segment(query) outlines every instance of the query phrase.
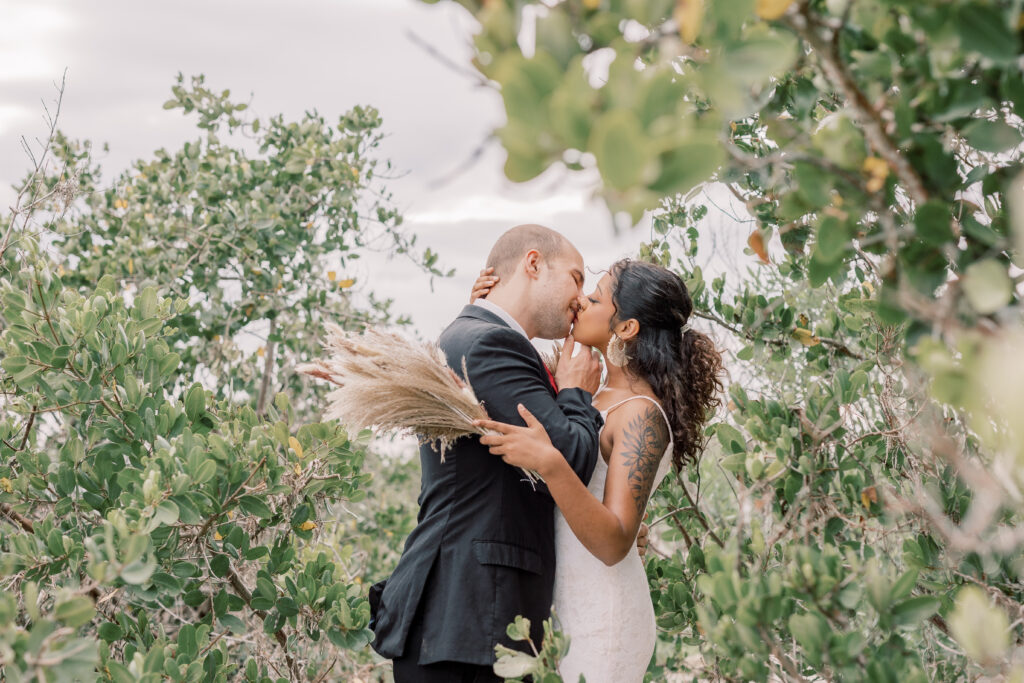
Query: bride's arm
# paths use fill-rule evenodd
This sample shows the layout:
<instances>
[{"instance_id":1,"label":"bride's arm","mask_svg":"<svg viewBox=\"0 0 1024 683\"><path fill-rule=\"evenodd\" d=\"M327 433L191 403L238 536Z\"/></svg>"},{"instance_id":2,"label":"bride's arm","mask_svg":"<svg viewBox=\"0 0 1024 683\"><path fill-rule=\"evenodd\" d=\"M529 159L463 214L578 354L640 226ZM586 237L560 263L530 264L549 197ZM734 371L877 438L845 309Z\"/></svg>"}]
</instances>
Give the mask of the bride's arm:
<instances>
[{"instance_id":1,"label":"bride's arm","mask_svg":"<svg viewBox=\"0 0 1024 683\"><path fill-rule=\"evenodd\" d=\"M611 424L613 444L603 502L596 499L551 444L543 428L523 406L519 410L528 427L519 427L483 420L480 425L500 433L482 437L481 441L508 464L531 468L542 476L551 494L573 532L584 546L596 557L609 566L621 561L633 548L660 461L669 443L668 429L660 412L652 404L639 403L635 406L626 405L617 412L615 423Z\"/></svg>"}]
</instances>

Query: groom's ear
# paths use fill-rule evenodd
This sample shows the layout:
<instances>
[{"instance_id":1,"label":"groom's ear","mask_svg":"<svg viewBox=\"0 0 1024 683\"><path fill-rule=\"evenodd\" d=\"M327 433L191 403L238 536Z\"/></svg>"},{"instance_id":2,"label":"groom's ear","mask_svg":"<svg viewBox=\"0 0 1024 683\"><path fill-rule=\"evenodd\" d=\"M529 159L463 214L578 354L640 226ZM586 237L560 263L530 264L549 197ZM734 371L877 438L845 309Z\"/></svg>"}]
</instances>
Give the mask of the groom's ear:
<instances>
[{"instance_id":1,"label":"groom's ear","mask_svg":"<svg viewBox=\"0 0 1024 683\"><path fill-rule=\"evenodd\" d=\"M522 262L526 275L531 278L536 279L539 277L540 269L540 265L542 258L539 251L535 249L531 249L526 254Z\"/></svg>"}]
</instances>

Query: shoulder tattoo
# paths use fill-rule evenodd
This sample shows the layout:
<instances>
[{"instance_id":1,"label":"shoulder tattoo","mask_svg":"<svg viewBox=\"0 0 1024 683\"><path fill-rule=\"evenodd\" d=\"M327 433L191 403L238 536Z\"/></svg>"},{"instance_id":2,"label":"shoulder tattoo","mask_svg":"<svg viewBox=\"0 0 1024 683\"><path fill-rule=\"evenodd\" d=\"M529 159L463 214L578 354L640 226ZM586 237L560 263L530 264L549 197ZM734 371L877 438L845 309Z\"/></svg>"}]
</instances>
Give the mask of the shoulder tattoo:
<instances>
[{"instance_id":1,"label":"shoulder tattoo","mask_svg":"<svg viewBox=\"0 0 1024 683\"><path fill-rule=\"evenodd\" d=\"M670 440L669 429L660 411L654 405L649 405L645 410L631 418L623 430L621 435L623 446L621 452L628 474L628 482L639 514L643 515L658 467Z\"/></svg>"}]
</instances>

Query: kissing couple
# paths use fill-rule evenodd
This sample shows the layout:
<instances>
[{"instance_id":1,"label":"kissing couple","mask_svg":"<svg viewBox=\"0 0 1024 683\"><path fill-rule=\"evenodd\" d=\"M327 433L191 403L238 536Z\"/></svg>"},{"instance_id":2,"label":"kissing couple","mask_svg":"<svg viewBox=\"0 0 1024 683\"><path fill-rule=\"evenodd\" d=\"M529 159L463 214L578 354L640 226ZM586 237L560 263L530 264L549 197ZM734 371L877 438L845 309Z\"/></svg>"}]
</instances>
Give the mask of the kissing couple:
<instances>
[{"instance_id":1,"label":"kissing couple","mask_svg":"<svg viewBox=\"0 0 1024 683\"><path fill-rule=\"evenodd\" d=\"M560 233L539 225L520 225L504 233L494 245L468 304L440 336L439 345L451 368L461 369L491 419L478 422L492 434L459 438L441 461L429 444L421 447L422 478L418 522L391 577L371 587L373 649L393 661L395 683L501 681L492 670L496 644L521 649L505 632L518 614L530 619L532 641L541 643L543 622L554 608L562 631L570 637L570 648L559 669L565 681L642 682L656 643L655 616L641 557L633 550L649 499L672 465L678 470L695 461L704 444L702 427L719 403L721 358L710 339L689 326L693 303L681 278L670 270L641 261L622 260L612 265L588 295L583 294L585 266L580 252ZM553 376L529 340L566 338ZM543 481L531 483L520 468L537 472ZM601 385L601 364L593 350L603 355L606 377Z\"/></svg>"}]
</instances>

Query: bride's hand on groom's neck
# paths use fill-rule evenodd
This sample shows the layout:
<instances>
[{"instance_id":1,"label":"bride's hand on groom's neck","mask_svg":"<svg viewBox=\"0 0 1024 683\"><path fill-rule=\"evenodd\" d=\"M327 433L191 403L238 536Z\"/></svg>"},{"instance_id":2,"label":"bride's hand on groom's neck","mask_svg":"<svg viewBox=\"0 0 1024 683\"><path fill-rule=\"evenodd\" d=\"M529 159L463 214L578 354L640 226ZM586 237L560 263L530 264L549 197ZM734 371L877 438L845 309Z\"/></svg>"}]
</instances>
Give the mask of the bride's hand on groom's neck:
<instances>
[{"instance_id":1,"label":"bride's hand on groom's neck","mask_svg":"<svg viewBox=\"0 0 1024 683\"><path fill-rule=\"evenodd\" d=\"M478 278L474 283L471 290L470 303L474 303L477 299L486 297L497 283L500 278L494 274L494 267L487 267L480 271Z\"/></svg>"},{"instance_id":2,"label":"bride's hand on groom's neck","mask_svg":"<svg viewBox=\"0 0 1024 683\"><path fill-rule=\"evenodd\" d=\"M560 390L568 388L580 388L591 394L595 394L600 384L601 374L601 365L597 355L590 346L578 345L570 334L564 342L555 374L555 381Z\"/></svg>"}]
</instances>

